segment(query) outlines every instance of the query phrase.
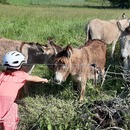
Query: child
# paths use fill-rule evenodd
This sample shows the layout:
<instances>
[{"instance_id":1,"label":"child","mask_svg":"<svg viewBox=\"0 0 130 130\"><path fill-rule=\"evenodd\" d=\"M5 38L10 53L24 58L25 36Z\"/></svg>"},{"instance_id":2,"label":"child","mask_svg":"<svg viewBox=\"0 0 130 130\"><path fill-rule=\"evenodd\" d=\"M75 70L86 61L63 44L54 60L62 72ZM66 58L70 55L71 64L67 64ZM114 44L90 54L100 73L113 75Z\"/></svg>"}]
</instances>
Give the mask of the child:
<instances>
[{"instance_id":1,"label":"child","mask_svg":"<svg viewBox=\"0 0 130 130\"><path fill-rule=\"evenodd\" d=\"M12 52L8 52L3 58L3 66L6 67L6 70L1 73L0 76L0 122L1 126L0 130L15 130L17 129L18 119L18 106L15 102L15 100L17 96L19 89L24 85L26 81L39 82L43 82L47 83L48 81L47 79L38 77L39 76L32 76L22 70L22 66L24 62L25 64L25 58L20 52L14 51L10 51Z\"/></svg>"}]
</instances>

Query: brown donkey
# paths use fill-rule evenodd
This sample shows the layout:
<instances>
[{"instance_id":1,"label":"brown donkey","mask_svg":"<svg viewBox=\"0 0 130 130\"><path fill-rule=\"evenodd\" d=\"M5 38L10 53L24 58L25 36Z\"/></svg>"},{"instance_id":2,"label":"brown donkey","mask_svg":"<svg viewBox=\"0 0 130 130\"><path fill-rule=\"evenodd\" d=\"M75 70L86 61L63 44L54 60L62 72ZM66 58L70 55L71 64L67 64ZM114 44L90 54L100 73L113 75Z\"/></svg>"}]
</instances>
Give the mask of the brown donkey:
<instances>
[{"instance_id":1,"label":"brown donkey","mask_svg":"<svg viewBox=\"0 0 130 130\"><path fill-rule=\"evenodd\" d=\"M104 74L106 61L106 45L103 41L99 40L90 40L84 45L79 48L74 48L69 45L65 47L62 51L57 54L54 61L55 65L55 79L54 77L56 83L60 84L64 81L65 81L69 74L71 76L73 81L74 85L79 85L76 87L80 89L80 101L83 101L85 90L87 80L91 79L95 79L95 77L97 81L98 77ZM96 78L95 75L96 73Z\"/></svg>"}]
</instances>

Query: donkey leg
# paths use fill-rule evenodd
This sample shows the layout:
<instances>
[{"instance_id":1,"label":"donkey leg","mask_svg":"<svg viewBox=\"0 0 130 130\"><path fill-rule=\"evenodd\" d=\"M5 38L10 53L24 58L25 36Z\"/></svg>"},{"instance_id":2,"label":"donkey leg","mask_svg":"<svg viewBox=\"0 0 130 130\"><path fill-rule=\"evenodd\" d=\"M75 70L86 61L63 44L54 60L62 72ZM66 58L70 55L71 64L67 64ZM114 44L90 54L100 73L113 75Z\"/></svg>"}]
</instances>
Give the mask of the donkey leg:
<instances>
[{"instance_id":1,"label":"donkey leg","mask_svg":"<svg viewBox=\"0 0 130 130\"><path fill-rule=\"evenodd\" d=\"M113 57L115 49L116 43L118 41L114 41L112 44L112 49L111 56L112 60L114 57Z\"/></svg>"},{"instance_id":2,"label":"donkey leg","mask_svg":"<svg viewBox=\"0 0 130 130\"><path fill-rule=\"evenodd\" d=\"M85 86L82 86L81 88L80 97L79 101L82 102L84 98L85 90Z\"/></svg>"}]
</instances>

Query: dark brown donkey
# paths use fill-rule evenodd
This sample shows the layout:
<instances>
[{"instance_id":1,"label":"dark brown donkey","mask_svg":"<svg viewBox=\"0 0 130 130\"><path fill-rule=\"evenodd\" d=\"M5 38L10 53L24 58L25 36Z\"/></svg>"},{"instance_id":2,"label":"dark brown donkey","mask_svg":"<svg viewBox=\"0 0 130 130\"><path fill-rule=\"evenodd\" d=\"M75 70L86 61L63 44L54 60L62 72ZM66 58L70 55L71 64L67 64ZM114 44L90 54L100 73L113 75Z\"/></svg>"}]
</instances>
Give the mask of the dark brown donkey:
<instances>
[{"instance_id":1,"label":"dark brown donkey","mask_svg":"<svg viewBox=\"0 0 130 130\"><path fill-rule=\"evenodd\" d=\"M26 42L14 40L4 38L0 38L0 64L2 64L2 60L3 54L4 56L7 52L12 51L16 51L14 50L21 52L26 58L27 66L26 64L25 70L26 72L31 73L31 71L34 65L37 64L43 64L45 60L45 56L42 49L42 45L38 44L39 43Z\"/></svg>"},{"instance_id":2,"label":"dark brown donkey","mask_svg":"<svg viewBox=\"0 0 130 130\"><path fill-rule=\"evenodd\" d=\"M80 101L83 101L85 90L87 80L91 79L95 79L98 80L101 75L104 75L106 60L106 44L103 42L99 40L92 40L90 41L89 41L84 45L79 48L74 48L69 45L65 47L62 51L57 54L54 61L55 65L55 78L54 78L57 83L60 84L64 81L65 81L69 74L70 75L71 75L74 85L76 85L78 84L77 88L79 88L80 92ZM95 78L95 74L96 72L96 76Z\"/></svg>"},{"instance_id":3,"label":"dark brown donkey","mask_svg":"<svg viewBox=\"0 0 130 130\"><path fill-rule=\"evenodd\" d=\"M49 69L53 69L52 65L53 63L53 58L62 48L54 43L51 38L48 40L48 44L44 45L36 43L30 42L25 42L17 40L14 40L5 38L1 37L3 38L0 38L0 64L2 64L2 60L3 54L4 56L7 52L16 50L17 51L21 52L26 58L26 60L27 64L24 66L24 70L29 73L31 73L36 63L37 64L45 64L47 65ZM29 87L24 87L26 93L28 93L28 89L27 88Z\"/></svg>"},{"instance_id":4,"label":"dark brown donkey","mask_svg":"<svg viewBox=\"0 0 130 130\"><path fill-rule=\"evenodd\" d=\"M51 39L49 41L48 39L48 44L44 45L32 42L26 42L15 40L13 40L5 38L0 38L0 64L2 64L2 60L3 54L4 56L7 52L16 50L17 51L21 52L26 58L27 66L26 64L25 70L26 72L31 73L32 69L33 68L35 64L46 64L50 70L51 68L52 70L53 59L58 52L62 50L62 47L59 46L54 43Z\"/></svg>"},{"instance_id":5,"label":"dark brown donkey","mask_svg":"<svg viewBox=\"0 0 130 130\"><path fill-rule=\"evenodd\" d=\"M0 64L2 64L2 60L3 56L4 55L8 52L11 51L15 51L15 50L20 52L25 56L27 64L25 64L23 68L25 72L31 73L36 63L37 64L44 64L46 60L46 56L43 51L43 48L44 46L37 43L30 42L26 42L15 40L13 40L5 38L0 38ZM29 94L27 84L24 87L24 92L28 94ZM23 92L20 90L19 96L21 97L22 96L23 98Z\"/></svg>"},{"instance_id":6,"label":"dark brown donkey","mask_svg":"<svg viewBox=\"0 0 130 130\"><path fill-rule=\"evenodd\" d=\"M54 59L57 54L61 51L62 51L62 47L56 44L55 43L52 39L48 39L48 43L46 45L42 46L42 50L44 54L45 57L44 60L45 58L44 63L45 64L47 65L49 69L53 71L54 67Z\"/></svg>"}]
</instances>

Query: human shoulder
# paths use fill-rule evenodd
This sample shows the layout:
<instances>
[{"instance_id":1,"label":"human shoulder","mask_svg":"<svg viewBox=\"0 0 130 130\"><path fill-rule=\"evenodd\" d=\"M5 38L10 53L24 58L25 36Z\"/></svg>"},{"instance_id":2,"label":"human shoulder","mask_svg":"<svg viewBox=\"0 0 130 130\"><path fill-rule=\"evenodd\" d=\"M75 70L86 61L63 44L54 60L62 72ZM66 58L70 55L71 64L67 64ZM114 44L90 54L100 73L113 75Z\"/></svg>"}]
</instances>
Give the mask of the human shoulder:
<instances>
[{"instance_id":1,"label":"human shoulder","mask_svg":"<svg viewBox=\"0 0 130 130\"><path fill-rule=\"evenodd\" d=\"M18 70L13 73L14 75L19 77L23 77L23 78L28 76L29 74L27 72L20 70Z\"/></svg>"},{"instance_id":2,"label":"human shoulder","mask_svg":"<svg viewBox=\"0 0 130 130\"><path fill-rule=\"evenodd\" d=\"M4 73L2 72L0 72L0 80L4 75Z\"/></svg>"}]
</instances>

